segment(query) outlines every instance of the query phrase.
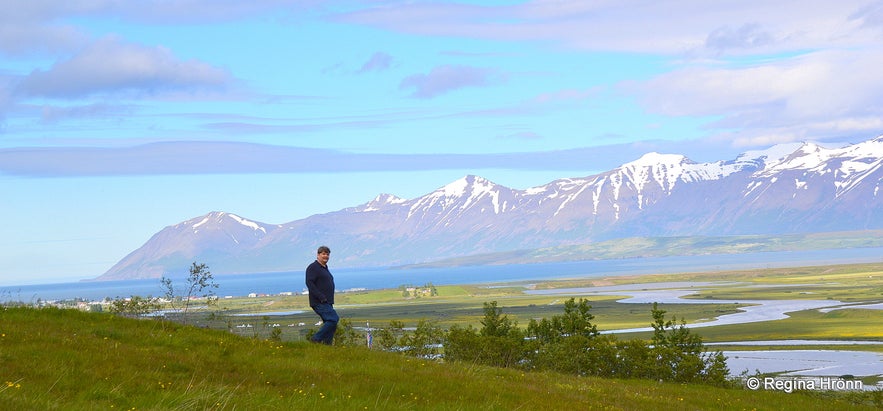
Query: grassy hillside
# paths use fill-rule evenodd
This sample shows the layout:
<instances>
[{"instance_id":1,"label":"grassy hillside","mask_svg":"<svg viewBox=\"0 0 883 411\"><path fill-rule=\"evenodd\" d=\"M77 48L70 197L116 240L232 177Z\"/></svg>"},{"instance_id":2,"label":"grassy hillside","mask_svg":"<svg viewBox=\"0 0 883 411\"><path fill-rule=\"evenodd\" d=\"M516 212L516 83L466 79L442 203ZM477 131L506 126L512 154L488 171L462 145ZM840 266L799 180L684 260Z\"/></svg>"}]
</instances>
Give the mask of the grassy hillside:
<instances>
[{"instance_id":1,"label":"grassy hillside","mask_svg":"<svg viewBox=\"0 0 883 411\"><path fill-rule=\"evenodd\" d=\"M870 404L859 405L849 402L848 394L833 398L821 393L787 393L627 380L609 380L434 362L360 348L318 346L301 342L286 343L239 337L223 331L188 327L156 320L136 320L72 310L3 307L0 312L0 408L20 410L194 410L271 409L386 410L531 410L538 409L559 410L681 410L710 409L727 410L782 409L819 410L879 409Z\"/></svg>"}]
</instances>

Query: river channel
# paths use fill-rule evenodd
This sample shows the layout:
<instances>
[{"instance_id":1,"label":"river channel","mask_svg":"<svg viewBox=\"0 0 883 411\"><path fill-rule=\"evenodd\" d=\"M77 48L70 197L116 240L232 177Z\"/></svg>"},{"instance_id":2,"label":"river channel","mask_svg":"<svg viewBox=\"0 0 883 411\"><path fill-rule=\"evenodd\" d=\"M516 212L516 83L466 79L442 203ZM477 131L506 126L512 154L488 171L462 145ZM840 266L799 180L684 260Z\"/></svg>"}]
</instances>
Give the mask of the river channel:
<instances>
[{"instance_id":1,"label":"river channel","mask_svg":"<svg viewBox=\"0 0 883 411\"><path fill-rule=\"evenodd\" d=\"M727 314L701 322L686 325L690 328L779 320L787 318L789 312L808 310L819 310L823 312L846 308L863 309L883 309L883 304L847 304L834 300L703 300L682 298L709 287L733 284L720 282L659 282L649 283L577 288L567 288L544 290L526 290L526 294L543 295L593 296L624 296L618 303L643 304L657 302L663 304L751 304L740 308L738 313ZM822 350L808 348L814 345L842 345L846 348L851 345L883 344L883 341L833 341L782 340L778 341L744 341L719 343L706 345L749 345L766 346L777 345L806 346L808 349L792 350L724 351L731 374L778 373L784 375L800 377L836 376L850 375L857 376L883 376L883 353L847 350ZM652 331L651 327L608 330L605 333L620 333L644 331ZM883 381L875 386L865 386L866 389L883 388Z\"/></svg>"}]
</instances>

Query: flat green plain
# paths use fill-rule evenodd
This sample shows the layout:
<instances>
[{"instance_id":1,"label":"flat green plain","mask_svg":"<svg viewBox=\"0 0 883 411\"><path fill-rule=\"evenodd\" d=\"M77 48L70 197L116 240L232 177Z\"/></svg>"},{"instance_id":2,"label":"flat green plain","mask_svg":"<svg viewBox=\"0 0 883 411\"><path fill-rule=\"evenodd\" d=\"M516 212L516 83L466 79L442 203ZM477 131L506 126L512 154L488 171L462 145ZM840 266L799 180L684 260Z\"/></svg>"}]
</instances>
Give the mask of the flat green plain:
<instances>
[{"instance_id":1,"label":"flat green plain","mask_svg":"<svg viewBox=\"0 0 883 411\"><path fill-rule=\"evenodd\" d=\"M616 285L678 282L683 289L683 283L702 284L686 299L701 300L703 304L660 304L667 314L689 324L739 312L746 304L738 301L763 300L830 300L832 304L859 305L883 303L883 263L860 264L655 275L576 278L502 284L436 286L437 296L405 297L401 289L374 290L338 293L336 306L342 317L355 325L386 326L391 321L399 321L412 328L420 321L429 321L446 328L456 324L480 326L484 302L496 301L503 313L525 327L531 319L547 318L562 313L564 301L572 297L589 299L599 331L646 327L651 323L650 305L617 302L630 294L597 296L576 291L572 294L530 295L525 291L579 289ZM695 330L707 342L783 340L850 340L883 341L883 309L845 308L832 311L804 310L788 313L788 319L759 322L702 327ZM214 320L207 323L213 328L228 328L235 332L259 336L268 331L271 325L280 324L283 340L299 340L317 319L308 306L306 295L224 299L220 300ZM850 346L850 350L883 351L883 344ZM646 333L621 334L625 338L646 338ZM763 346L742 347L737 349L767 349Z\"/></svg>"}]
</instances>

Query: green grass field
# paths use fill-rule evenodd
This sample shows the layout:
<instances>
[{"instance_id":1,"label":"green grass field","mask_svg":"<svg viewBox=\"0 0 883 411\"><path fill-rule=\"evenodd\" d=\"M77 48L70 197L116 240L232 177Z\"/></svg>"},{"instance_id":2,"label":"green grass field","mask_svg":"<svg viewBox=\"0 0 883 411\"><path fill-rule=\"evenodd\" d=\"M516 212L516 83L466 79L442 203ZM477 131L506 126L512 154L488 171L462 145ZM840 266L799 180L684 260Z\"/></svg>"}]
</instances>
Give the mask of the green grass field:
<instances>
[{"instance_id":1,"label":"green grass field","mask_svg":"<svg viewBox=\"0 0 883 411\"><path fill-rule=\"evenodd\" d=\"M459 363L442 363L356 347L331 347L300 342L282 342L237 336L225 331L200 328L155 319L135 320L99 313L87 313L71 310L0 307L0 403L5 410L297 410L318 409L341 410L688 410L708 409L723 410L874 410L883 405L881 395L811 392L786 393L768 390L752 391L741 388L721 388L640 380L603 379L485 367Z\"/></svg>"}]
</instances>

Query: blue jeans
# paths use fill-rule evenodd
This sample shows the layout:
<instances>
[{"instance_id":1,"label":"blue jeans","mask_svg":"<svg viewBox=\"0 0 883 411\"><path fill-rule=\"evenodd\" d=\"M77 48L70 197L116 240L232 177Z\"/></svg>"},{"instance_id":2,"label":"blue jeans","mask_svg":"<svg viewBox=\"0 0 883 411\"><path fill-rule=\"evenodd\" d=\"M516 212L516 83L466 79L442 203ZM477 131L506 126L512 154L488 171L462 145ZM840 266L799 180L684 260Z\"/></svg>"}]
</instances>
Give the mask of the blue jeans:
<instances>
[{"instance_id":1,"label":"blue jeans","mask_svg":"<svg viewBox=\"0 0 883 411\"><path fill-rule=\"evenodd\" d=\"M322 327L312 336L311 341L325 343L323 344L331 345L335 334L339 317L331 304L324 303L311 307L320 317L323 321Z\"/></svg>"}]
</instances>

